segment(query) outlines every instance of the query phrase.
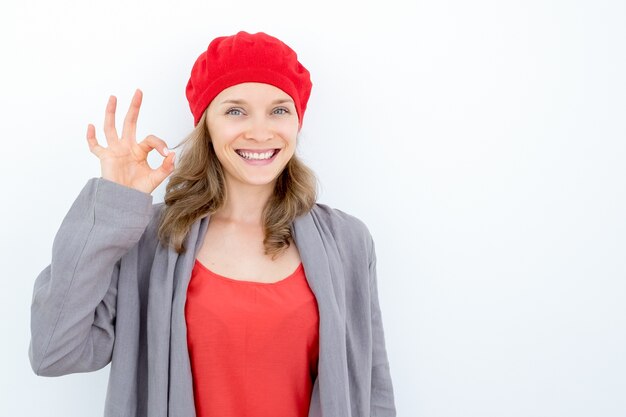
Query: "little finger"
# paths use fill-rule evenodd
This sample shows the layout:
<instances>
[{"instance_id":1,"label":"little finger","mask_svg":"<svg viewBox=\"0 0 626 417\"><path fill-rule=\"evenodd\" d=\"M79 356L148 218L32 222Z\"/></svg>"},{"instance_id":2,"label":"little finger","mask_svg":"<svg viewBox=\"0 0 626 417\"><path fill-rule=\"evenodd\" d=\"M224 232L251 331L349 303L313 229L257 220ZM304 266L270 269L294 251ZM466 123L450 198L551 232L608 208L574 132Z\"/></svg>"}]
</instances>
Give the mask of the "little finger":
<instances>
[{"instance_id":1,"label":"little finger","mask_svg":"<svg viewBox=\"0 0 626 417\"><path fill-rule=\"evenodd\" d=\"M99 157L100 157L104 149L103 147L99 145L97 139L95 135L95 128L92 124L88 124L88 127L86 136L89 148L92 153Z\"/></svg>"}]
</instances>

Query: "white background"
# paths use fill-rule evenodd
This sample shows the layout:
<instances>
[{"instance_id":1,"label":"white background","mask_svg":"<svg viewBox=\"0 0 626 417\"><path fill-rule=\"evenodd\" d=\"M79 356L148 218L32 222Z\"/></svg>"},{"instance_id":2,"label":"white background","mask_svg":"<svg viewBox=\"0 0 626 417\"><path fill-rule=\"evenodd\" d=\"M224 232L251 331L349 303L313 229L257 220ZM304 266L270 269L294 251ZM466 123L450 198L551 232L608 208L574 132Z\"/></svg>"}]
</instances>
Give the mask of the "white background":
<instances>
[{"instance_id":1,"label":"white background","mask_svg":"<svg viewBox=\"0 0 626 417\"><path fill-rule=\"evenodd\" d=\"M626 416L626 80L626 3L622 1L382 1L370 4L359 1L308 2L282 1L24 1L3 2L0 11L1 76L0 81L2 213L0 314L2 318L0 416L102 416L109 367L94 373L51 378L34 376L28 361L30 302L34 279L49 264L53 239L67 210L89 178L100 176L99 160L89 152L85 136L88 122L94 124L101 144L105 144L102 127L107 96L117 95L119 127L136 87L144 91L137 138L155 133L173 147L193 128L184 91L192 64L213 37L245 31L266 31L289 44L312 74L313 86L298 151L319 176L320 201L359 217L368 225L376 242L380 297L398 416L459 417ZM154 192L155 202L162 201L164 185ZM163 159L154 152L150 160L154 168Z\"/></svg>"}]
</instances>

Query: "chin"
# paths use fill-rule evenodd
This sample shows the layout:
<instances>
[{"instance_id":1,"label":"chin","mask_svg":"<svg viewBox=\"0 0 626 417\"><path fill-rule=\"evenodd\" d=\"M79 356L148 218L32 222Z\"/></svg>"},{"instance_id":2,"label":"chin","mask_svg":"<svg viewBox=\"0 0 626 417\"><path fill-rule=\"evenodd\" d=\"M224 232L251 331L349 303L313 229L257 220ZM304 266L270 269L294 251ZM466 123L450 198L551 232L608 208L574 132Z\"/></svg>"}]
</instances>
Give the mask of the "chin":
<instances>
[{"instance_id":1,"label":"chin","mask_svg":"<svg viewBox=\"0 0 626 417\"><path fill-rule=\"evenodd\" d=\"M269 177L270 176L259 177L261 176L247 178L247 182L250 184L259 185L266 185L275 182L279 176L279 174Z\"/></svg>"}]
</instances>

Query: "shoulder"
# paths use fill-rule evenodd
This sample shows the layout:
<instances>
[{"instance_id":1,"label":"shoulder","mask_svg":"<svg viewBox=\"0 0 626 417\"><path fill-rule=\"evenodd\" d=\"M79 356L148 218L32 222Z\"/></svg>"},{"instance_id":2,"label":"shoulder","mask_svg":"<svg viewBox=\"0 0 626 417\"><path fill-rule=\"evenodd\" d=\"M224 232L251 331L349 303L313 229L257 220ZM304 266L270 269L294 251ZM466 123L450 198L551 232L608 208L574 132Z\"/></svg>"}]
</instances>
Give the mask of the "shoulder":
<instances>
[{"instance_id":1,"label":"shoulder","mask_svg":"<svg viewBox=\"0 0 626 417\"><path fill-rule=\"evenodd\" d=\"M151 209L150 216L151 218L148 227L153 227L156 225L157 227L162 213L165 207L165 206L164 202L159 202L157 203L153 203Z\"/></svg>"},{"instance_id":2,"label":"shoulder","mask_svg":"<svg viewBox=\"0 0 626 417\"><path fill-rule=\"evenodd\" d=\"M373 244L372 236L368 227L363 220L354 215L322 203L316 202L312 209L311 213L315 219L333 235L336 240L344 241L352 246L357 245L362 245L370 254Z\"/></svg>"},{"instance_id":3,"label":"shoulder","mask_svg":"<svg viewBox=\"0 0 626 417\"><path fill-rule=\"evenodd\" d=\"M165 206L165 202L160 202L158 203L153 203L151 209L150 216L150 220L147 225L141 240L140 241L140 245L146 245L152 249L158 244L158 231L160 226L161 218L161 214L163 213Z\"/></svg>"},{"instance_id":4,"label":"shoulder","mask_svg":"<svg viewBox=\"0 0 626 417\"><path fill-rule=\"evenodd\" d=\"M163 202L159 202L157 203L152 204L152 216L154 220L155 216L157 219L165 208L165 203Z\"/></svg>"}]
</instances>

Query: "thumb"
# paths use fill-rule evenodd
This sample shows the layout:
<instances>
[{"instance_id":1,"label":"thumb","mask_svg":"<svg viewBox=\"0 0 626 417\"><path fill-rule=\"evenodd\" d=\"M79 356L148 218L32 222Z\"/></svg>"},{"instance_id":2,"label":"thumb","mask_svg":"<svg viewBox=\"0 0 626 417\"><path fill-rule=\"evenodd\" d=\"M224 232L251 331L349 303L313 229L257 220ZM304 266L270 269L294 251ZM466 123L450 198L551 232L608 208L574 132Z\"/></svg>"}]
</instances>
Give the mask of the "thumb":
<instances>
[{"instance_id":1,"label":"thumb","mask_svg":"<svg viewBox=\"0 0 626 417\"><path fill-rule=\"evenodd\" d=\"M153 176L159 185L163 181L173 172L175 167L174 164L175 156L175 152L170 151L159 167L153 170Z\"/></svg>"}]
</instances>

